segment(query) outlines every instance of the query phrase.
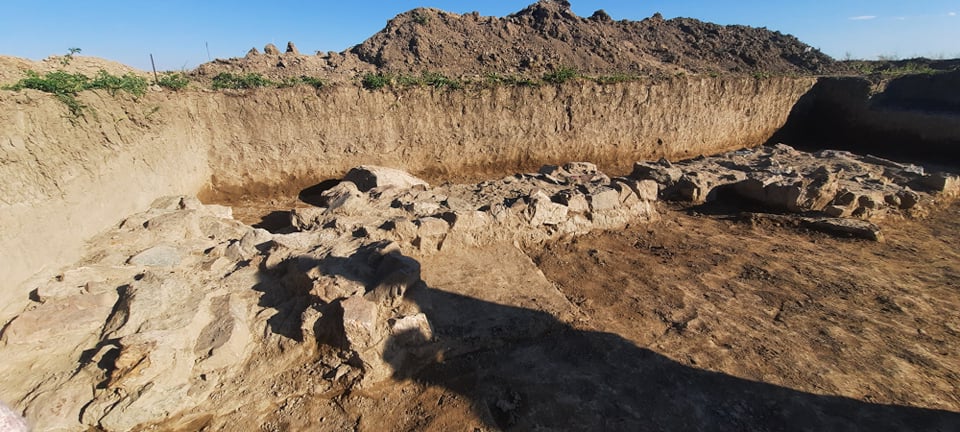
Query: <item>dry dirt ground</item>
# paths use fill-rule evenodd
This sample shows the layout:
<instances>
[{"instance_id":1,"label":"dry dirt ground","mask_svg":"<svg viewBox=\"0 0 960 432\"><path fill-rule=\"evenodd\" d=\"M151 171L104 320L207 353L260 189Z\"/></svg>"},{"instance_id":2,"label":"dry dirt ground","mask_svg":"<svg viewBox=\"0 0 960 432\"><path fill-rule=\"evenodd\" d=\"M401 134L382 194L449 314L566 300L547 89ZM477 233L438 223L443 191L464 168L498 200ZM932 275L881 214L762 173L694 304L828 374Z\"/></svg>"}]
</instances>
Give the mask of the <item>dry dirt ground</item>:
<instances>
[{"instance_id":1,"label":"dry dirt ground","mask_svg":"<svg viewBox=\"0 0 960 432\"><path fill-rule=\"evenodd\" d=\"M518 308L432 290L413 294L416 301L455 311L446 327L486 316L508 317L501 321L545 328L536 338L516 340L506 336L498 346L487 346L374 387L307 399L293 410L281 408L263 427L264 431L324 427L371 430L960 430L960 314L960 203L932 210L926 220L884 220L885 243L834 237L771 223L742 220L723 208L688 208L661 203L662 220L613 232L594 233L525 253L562 294L580 310L562 319L543 312L534 297ZM480 252L445 264L441 275L430 270L441 264L424 261L424 279L430 287L453 284L459 277L498 277ZM524 265L499 264L501 271L519 271Z\"/></svg>"}]
</instances>

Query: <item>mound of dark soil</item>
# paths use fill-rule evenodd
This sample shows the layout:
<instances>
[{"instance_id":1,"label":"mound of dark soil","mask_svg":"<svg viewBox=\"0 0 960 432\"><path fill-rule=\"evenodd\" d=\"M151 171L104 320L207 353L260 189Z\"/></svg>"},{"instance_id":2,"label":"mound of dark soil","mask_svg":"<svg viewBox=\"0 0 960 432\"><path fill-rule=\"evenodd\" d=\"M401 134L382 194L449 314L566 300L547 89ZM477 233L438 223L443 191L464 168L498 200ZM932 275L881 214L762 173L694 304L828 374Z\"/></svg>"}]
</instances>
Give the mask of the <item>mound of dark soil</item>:
<instances>
[{"instance_id":1,"label":"mound of dark soil","mask_svg":"<svg viewBox=\"0 0 960 432\"><path fill-rule=\"evenodd\" d=\"M384 29L350 51L364 61L388 70L419 72L424 69L437 70L456 75L489 72L517 72L547 70L563 66L594 73L682 70L694 72L721 72L819 73L833 63L832 59L789 35L760 28L718 25L687 18L665 20L658 14L641 21L614 21L602 9L585 19L571 12L568 2L543 0L507 17L482 17L477 13L458 15L434 9L414 9L391 20Z\"/></svg>"},{"instance_id":2,"label":"mound of dark soil","mask_svg":"<svg viewBox=\"0 0 960 432\"><path fill-rule=\"evenodd\" d=\"M537 75L563 67L589 74L627 73L632 74L703 72L818 74L830 70L835 63L832 59L794 37L762 28L717 25L688 18L665 19L659 14L641 21L615 21L601 9L588 18L576 16L567 1L541 0L514 14L502 18L480 16L477 12L461 15L428 8L419 8L399 15L388 22L386 27L362 43L342 53L319 53L307 56L289 48L285 53L269 45L262 54L254 48L246 57L215 61L202 65L197 70L198 75L213 75L220 72L257 72L273 77L308 75L329 78L351 78L361 72L380 71L419 73L425 71L439 72L452 76L480 75L493 72L526 75Z\"/></svg>"}]
</instances>

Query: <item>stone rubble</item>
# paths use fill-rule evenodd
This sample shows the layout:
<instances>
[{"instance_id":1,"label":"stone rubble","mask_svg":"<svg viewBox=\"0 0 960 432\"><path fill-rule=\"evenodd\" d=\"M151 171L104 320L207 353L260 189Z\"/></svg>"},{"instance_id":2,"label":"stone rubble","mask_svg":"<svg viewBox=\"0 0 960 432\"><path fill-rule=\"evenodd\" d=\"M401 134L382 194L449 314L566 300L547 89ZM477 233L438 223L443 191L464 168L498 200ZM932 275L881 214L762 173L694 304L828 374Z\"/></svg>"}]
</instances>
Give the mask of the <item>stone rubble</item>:
<instances>
[{"instance_id":1,"label":"stone rubble","mask_svg":"<svg viewBox=\"0 0 960 432\"><path fill-rule=\"evenodd\" d=\"M383 167L363 166L350 171L345 180L320 195L325 206L293 210L290 220L298 232L277 235L233 221L230 208L203 204L193 197L167 197L156 200L148 211L129 216L110 231L91 241L85 259L52 280L38 282L33 297L37 302L3 327L0 342L2 388L25 389L10 402L21 408L37 430L77 430L91 427L106 430L128 430L157 422L205 403L246 375L246 369L280 345L282 351L324 358L318 365L331 380L326 385L371 385L428 362L437 351L430 322L414 303L401 301L407 291L422 284L418 260L410 257L500 242L538 243L596 229L609 229L656 219L654 184L624 178L611 180L590 163L574 163L536 174L523 174L481 184L432 186L402 171Z\"/></svg>"},{"instance_id":2,"label":"stone rubble","mask_svg":"<svg viewBox=\"0 0 960 432\"><path fill-rule=\"evenodd\" d=\"M791 213L818 212L833 218L854 218L877 221L891 214L923 214L925 203L940 197L955 197L960 191L960 177L942 172L926 174L921 167L899 163L868 155L862 156L842 151L825 150L814 153L801 152L782 144L751 150L743 150L671 164L666 161L636 163L630 177L639 180L654 180L659 186L660 196L664 199L698 203L744 199L769 209Z\"/></svg>"}]
</instances>

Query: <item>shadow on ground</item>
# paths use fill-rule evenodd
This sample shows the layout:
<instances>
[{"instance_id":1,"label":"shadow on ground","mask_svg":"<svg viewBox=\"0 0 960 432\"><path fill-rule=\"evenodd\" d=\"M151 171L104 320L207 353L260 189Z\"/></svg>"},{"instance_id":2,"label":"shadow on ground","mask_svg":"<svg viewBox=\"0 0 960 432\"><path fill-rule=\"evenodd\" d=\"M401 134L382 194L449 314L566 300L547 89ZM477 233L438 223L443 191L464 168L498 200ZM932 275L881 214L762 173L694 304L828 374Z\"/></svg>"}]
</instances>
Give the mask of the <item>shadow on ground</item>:
<instances>
[{"instance_id":1,"label":"shadow on ground","mask_svg":"<svg viewBox=\"0 0 960 432\"><path fill-rule=\"evenodd\" d=\"M542 311L499 304L436 289L419 282L404 293L404 301L414 303L428 318L433 329L434 342L418 354L419 358L443 358L443 362L419 362L420 367L410 367L409 341L425 339L416 329L389 337L382 356L393 367L393 378L445 389L466 398L477 416L490 428L518 431L536 430L701 431L775 431L882 430L960 431L960 413L903 406L874 404L844 397L814 394L697 368L693 365L683 364L610 333L579 330ZM287 274L265 269L258 290L262 292L261 305L278 309L270 324L274 332L301 340L300 314L315 301L305 289L295 289L297 278L312 267L324 273L349 277L369 288L377 286L381 275L371 271L371 247L365 247L349 258L333 257L328 259L292 258ZM327 324L343 332L342 323Z\"/></svg>"},{"instance_id":2,"label":"shadow on ground","mask_svg":"<svg viewBox=\"0 0 960 432\"><path fill-rule=\"evenodd\" d=\"M393 377L448 389L469 399L478 416L489 426L506 430L671 430L722 431L839 430L902 430L947 431L960 430L960 413L900 406L877 405L843 397L813 394L700 369L677 362L648 349L642 348L615 334L577 330L540 311L501 305L421 286L408 291L407 299L417 303L430 319L435 334L445 349L464 353L414 372L399 370ZM457 323L471 320L474 314L504 322L481 340ZM398 348L388 343L384 358L399 358L390 352ZM398 334L399 341L410 337Z\"/></svg>"}]
</instances>

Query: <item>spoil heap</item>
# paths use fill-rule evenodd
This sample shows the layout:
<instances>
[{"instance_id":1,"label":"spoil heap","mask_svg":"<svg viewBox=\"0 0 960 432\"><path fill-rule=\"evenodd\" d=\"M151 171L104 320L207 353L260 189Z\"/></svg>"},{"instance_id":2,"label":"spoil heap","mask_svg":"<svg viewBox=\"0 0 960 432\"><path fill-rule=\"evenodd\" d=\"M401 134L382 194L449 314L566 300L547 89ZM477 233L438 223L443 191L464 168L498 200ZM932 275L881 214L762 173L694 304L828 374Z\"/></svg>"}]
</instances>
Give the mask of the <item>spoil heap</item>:
<instances>
[{"instance_id":1,"label":"spoil heap","mask_svg":"<svg viewBox=\"0 0 960 432\"><path fill-rule=\"evenodd\" d=\"M834 63L832 59L794 37L770 30L737 25L723 26L688 18L665 19L659 14L640 21L614 21L601 9L588 18L578 17L565 1L542 0L506 17L484 17L475 12L463 15L427 8L418 8L399 15L388 22L385 28L362 43L340 53L330 52L304 56L290 44L284 53L269 44L262 54L254 48L244 57L207 63L197 69L197 74L211 76L221 72L257 72L272 77L297 77L304 75L333 79L348 79L359 73L372 71L414 73L429 71L456 77L496 73L535 76L561 68L569 68L587 74L674 74L682 72L705 73L819 74L830 70Z\"/></svg>"}]
</instances>

